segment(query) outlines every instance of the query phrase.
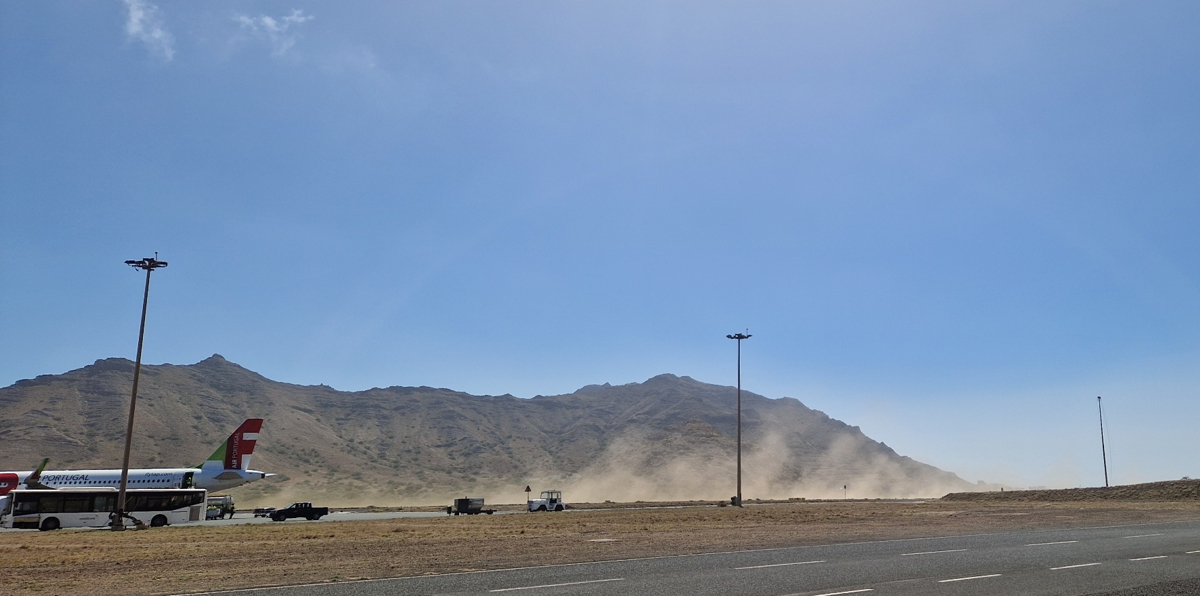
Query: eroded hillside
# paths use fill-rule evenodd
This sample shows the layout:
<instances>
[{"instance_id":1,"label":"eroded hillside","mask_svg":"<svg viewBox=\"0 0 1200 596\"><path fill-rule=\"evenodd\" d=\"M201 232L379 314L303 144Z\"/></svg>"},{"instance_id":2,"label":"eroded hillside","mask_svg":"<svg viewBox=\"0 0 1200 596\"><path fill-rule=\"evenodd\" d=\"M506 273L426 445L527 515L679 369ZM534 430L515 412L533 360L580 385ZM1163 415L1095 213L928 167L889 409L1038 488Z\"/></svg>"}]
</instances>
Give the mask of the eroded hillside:
<instances>
[{"instance_id":1,"label":"eroded hillside","mask_svg":"<svg viewBox=\"0 0 1200 596\"><path fill-rule=\"evenodd\" d=\"M134 445L134 466L195 465L205 458L245 417L266 418L252 466L279 475L235 490L243 504L301 496L347 504L408 504L442 502L451 495L480 494L492 501L520 502L526 485L563 488L574 500L726 499L732 492L735 447L735 389L667 374L623 386L589 385L571 394L520 399L512 396L479 396L429 387L394 387L356 392L275 382L215 355L194 365L160 365L143 367ZM790 398L771 399L743 391L744 479L746 498L842 496L841 487L849 483L858 497L935 496L972 487L954 475L900 455L849 426ZM108 359L64 374L39 376L0 390L0 461L3 469L28 469L43 457L50 457L54 468L116 467L119 458L133 363L123 359Z\"/></svg>"}]
</instances>

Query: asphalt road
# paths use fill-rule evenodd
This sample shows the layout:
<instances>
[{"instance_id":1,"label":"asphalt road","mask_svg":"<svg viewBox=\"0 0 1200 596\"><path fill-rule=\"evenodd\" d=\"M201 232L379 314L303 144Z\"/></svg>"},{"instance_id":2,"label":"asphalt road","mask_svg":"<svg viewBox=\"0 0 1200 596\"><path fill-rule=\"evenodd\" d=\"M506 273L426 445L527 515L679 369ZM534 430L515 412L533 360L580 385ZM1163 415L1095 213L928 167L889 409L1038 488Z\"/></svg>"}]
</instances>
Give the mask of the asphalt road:
<instances>
[{"instance_id":1,"label":"asphalt road","mask_svg":"<svg viewBox=\"0 0 1200 596\"><path fill-rule=\"evenodd\" d=\"M333 512L321 518L318 522L376 520L417 517L446 517L446 512L402 512ZM313 523L307 520L301 519L290 520L283 522L273 522L270 518L262 517L254 517L252 513L239 512L228 518L208 520L201 522L193 522L179 525L183 526L201 524L206 526L215 525L236 525L256 523Z\"/></svg>"},{"instance_id":2,"label":"asphalt road","mask_svg":"<svg viewBox=\"0 0 1200 596\"><path fill-rule=\"evenodd\" d=\"M1076 529L1028 531L970 536L899 540L663 557L406 578L224 592L257 596L284 594L300 596L390 596L460 594L502 596L658 594L696 596L763 596L924 595L951 596L1005 594L1072 596L1118 592L1121 596L1198 593L1187 588L1200 589L1200 572L1200 521Z\"/></svg>"},{"instance_id":3,"label":"asphalt road","mask_svg":"<svg viewBox=\"0 0 1200 596\"><path fill-rule=\"evenodd\" d=\"M315 521L311 521L297 518L283 522L276 522L266 517L255 517L252 513L240 512L231 517L223 519L215 519L198 522L187 522L173 525L172 527L184 527L198 525L212 526L272 523L306 524L345 521L381 520L401 518L428 517L446 517L446 512L411 512L400 511L396 512L334 512ZM0 533L9 532L35 532L38 530L11 529L0 528ZM61 531L95 531L96 527L85 529L66 529ZM516 513L511 511L499 511L496 515Z\"/></svg>"}]
</instances>

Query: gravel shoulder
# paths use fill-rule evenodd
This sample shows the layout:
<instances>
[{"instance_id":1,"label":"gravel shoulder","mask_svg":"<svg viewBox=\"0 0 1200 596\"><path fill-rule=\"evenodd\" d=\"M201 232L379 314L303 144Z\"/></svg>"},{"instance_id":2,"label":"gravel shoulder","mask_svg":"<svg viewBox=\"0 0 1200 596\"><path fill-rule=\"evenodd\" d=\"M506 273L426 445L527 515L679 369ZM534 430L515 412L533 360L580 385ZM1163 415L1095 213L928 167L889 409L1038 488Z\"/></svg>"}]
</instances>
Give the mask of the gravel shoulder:
<instances>
[{"instance_id":1,"label":"gravel shoulder","mask_svg":"<svg viewBox=\"0 0 1200 596\"><path fill-rule=\"evenodd\" d=\"M162 594L370 578L395 577L589 561L721 551L1025 530L1159 522L1200 519L1200 502L1094 501L1058 502L932 502L795 502L755 503L741 509L696 503L656 507L646 503L608 508L581 508L562 513L414 518L326 523L295 521L272 524L221 526L196 525L117 533L100 530L0 532L0 584L17 594Z\"/></svg>"}]
</instances>

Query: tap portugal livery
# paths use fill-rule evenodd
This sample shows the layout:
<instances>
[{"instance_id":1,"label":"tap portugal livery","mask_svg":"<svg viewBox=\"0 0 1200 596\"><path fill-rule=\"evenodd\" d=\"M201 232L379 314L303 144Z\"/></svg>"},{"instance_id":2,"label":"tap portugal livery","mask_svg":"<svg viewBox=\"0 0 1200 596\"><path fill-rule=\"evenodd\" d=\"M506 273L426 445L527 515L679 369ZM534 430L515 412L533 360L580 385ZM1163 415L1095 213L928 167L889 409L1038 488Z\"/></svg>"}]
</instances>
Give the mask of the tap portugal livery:
<instances>
[{"instance_id":1,"label":"tap portugal livery","mask_svg":"<svg viewBox=\"0 0 1200 596\"><path fill-rule=\"evenodd\" d=\"M130 469L128 475L128 489L178 488L204 488L213 493L273 475L249 469L250 462L263 419L247 419L202 465L192 468ZM0 495L4 495L16 488L119 487L121 469L97 470L43 471L45 460L37 471L0 472Z\"/></svg>"}]
</instances>

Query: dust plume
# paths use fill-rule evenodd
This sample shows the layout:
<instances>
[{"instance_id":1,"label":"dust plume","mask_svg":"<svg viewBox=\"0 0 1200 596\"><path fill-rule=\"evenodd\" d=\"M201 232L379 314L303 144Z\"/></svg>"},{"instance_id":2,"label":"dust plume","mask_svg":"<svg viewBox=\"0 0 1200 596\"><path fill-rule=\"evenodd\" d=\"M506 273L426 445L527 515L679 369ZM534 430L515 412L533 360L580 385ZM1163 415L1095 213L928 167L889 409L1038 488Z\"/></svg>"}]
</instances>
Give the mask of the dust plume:
<instances>
[{"instance_id":1,"label":"dust plume","mask_svg":"<svg viewBox=\"0 0 1200 596\"><path fill-rule=\"evenodd\" d=\"M918 498L937 497L950 492L968 490L973 486L954 475L899 456L874 441L849 435L834 436L826 448L814 455L799 455L783 433L772 431L743 444L743 498L748 499ZM736 442L722 435L698 441L679 433L658 433L630 432L612 442L595 463L582 472L559 479L570 500L585 501L728 500L736 491Z\"/></svg>"}]
</instances>

